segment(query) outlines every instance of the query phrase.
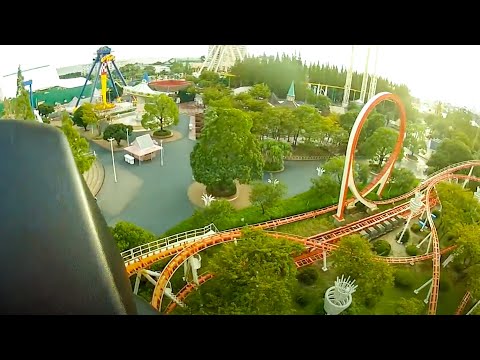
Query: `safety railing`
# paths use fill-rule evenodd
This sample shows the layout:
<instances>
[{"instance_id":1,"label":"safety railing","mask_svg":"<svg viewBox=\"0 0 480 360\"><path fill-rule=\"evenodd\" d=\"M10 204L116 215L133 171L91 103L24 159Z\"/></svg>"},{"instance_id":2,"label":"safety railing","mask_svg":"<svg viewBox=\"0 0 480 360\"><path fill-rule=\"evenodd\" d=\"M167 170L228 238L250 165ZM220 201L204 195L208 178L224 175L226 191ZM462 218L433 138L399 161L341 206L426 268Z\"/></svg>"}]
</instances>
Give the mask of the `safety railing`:
<instances>
[{"instance_id":1,"label":"safety railing","mask_svg":"<svg viewBox=\"0 0 480 360\"><path fill-rule=\"evenodd\" d=\"M172 247L183 245L186 242L190 242L200 237L207 236L213 232L218 232L217 227L212 223L202 228L190 230L185 232L173 235L166 238L159 239L122 252L121 255L125 264L130 264L134 262L138 259L147 257L168 249Z\"/></svg>"}]
</instances>

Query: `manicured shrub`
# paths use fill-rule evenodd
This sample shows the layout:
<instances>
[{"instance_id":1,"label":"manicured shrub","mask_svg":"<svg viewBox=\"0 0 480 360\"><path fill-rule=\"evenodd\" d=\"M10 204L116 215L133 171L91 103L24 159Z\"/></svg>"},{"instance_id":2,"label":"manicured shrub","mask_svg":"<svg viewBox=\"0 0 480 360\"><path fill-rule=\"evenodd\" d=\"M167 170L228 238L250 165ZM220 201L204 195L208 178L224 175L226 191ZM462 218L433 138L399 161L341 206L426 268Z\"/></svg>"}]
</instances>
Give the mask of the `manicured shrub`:
<instances>
[{"instance_id":1,"label":"manicured shrub","mask_svg":"<svg viewBox=\"0 0 480 360\"><path fill-rule=\"evenodd\" d=\"M411 288L414 286L415 282L415 276L413 272L404 269L400 269L395 272L394 277L395 275L394 283L396 287L407 288Z\"/></svg>"},{"instance_id":2,"label":"manicured shrub","mask_svg":"<svg viewBox=\"0 0 480 360\"><path fill-rule=\"evenodd\" d=\"M391 250L391 244L384 240L377 240L373 245L373 249L378 255L383 256L388 256Z\"/></svg>"},{"instance_id":3,"label":"manicured shrub","mask_svg":"<svg viewBox=\"0 0 480 360\"><path fill-rule=\"evenodd\" d=\"M421 228L420 224L416 223L414 223L413 225L412 223L410 230L414 232L415 233L419 233Z\"/></svg>"},{"instance_id":4,"label":"manicured shrub","mask_svg":"<svg viewBox=\"0 0 480 360\"><path fill-rule=\"evenodd\" d=\"M406 247L406 251L409 256L414 256L418 255L419 250L416 246L416 245L411 244Z\"/></svg>"},{"instance_id":5,"label":"manicured shrub","mask_svg":"<svg viewBox=\"0 0 480 360\"><path fill-rule=\"evenodd\" d=\"M402 243L404 244L408 242L410 238L410 230L407 229L403 235L401 242ZM396 235L396 236L397 241L402 233L402 231Z\"/></svg>"}]
</instances>

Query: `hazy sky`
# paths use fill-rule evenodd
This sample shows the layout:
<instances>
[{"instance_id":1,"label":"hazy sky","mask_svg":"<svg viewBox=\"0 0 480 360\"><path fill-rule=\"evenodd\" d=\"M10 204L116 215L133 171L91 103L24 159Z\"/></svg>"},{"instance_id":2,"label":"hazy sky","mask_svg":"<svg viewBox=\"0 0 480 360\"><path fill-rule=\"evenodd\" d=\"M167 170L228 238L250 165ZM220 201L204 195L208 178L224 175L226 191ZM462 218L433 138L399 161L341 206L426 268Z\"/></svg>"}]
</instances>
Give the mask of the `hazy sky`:
<instances>
[{"instance_id":1,"label":"hazy sky","mask_svg":"<svg viewBox=\"0 0 480 360\"><path fill-rule=\"evenodd\" d=\"M476 87L480 82L480 45L380 45L377 67L378 74L398 83L405 83L410 89L413 95L426 100L439 100L446 101L458 106L463 106L480 111L480 98ZM0 45L0 75L15 72L19 64L24 68L47 65L59 67L79 64L90 63L95 52L102 45ZM317 62L348 66L350 61L351 45L247 45L248 52L254 55L284 53L290 54L299 53L306 62ZM148 57L164 59L172 57L197 57L207 54L208 45L109 45L118 60ZM354 68L363 73L368 45L355 45ZM375 59L375 46L372 46L370 57L370 71L373 71Z\"/></svg>"}]
</instances>

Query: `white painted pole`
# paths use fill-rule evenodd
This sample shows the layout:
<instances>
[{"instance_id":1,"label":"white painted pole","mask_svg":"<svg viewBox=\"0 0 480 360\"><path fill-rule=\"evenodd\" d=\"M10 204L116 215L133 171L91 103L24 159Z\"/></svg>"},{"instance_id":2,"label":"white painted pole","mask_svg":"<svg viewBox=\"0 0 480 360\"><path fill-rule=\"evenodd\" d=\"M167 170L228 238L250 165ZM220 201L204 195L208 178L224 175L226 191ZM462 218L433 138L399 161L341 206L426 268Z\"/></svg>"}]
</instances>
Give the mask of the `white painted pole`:
<instances>
[{"instance_id":1,"label":"white painted pole","mask_svg":"<svg viewBox=\"0 0 480 360\"><path fill-rule=\"evenodd\" d=\"M109 138L108 141L110 142L111 146L111 152L113 168L114 176L114 180L116 184L117 182L117 180L116 171L114 157L113 146L113 142L114 138Z\"/></svg>"},{"instance_id":2,"label":"white painted pole","mask_svg":"<svg viewBox=\"0 0 480 360\"><path fill-rule=\"evenodd\" d=\"M430 283L432 282L433 278L427 281L427 282L417 289L414 290L414 293L416 294L420 293L418 292L420 291Z\"/></svg>"},{"instance_id":3,"label":"white painted pole","mask_svg":"<svg viewBox=\"0 0 480 360\"><path fill-rule=\"evenodd\" d=\"M433 284L431 284L427 295L425 299L424 298L424 303L427 304L431 295L433 286Z\"/></svg>"},{"instance_id":4,"label":"white painted pole","mask_svg":"<svg viewBox=\"0 0 480 360\"><path fill-rule=\"evenodd\" d=\"M328 270L327 266L326 257L327 253L326 255L326 250L323 250L323 265L322 269L323 271L327 271Z\"/></svg>"},{"instance_id":5,"label":"white painted pole","mask_svg":"<svg viewBox=\"0 0 480 360\"><path fill-rule=\"evenodd\" d=\"M427 240L431 237L431 233L430 233L415 247L420 248L421 245Z\"/></svg>"},{"instance_id":6,"label":"white painted pole","mask_svg":"<svg viewBox=\"0 0 480 360\"><path fill-rule=\"evenodd\" d=\"M480 303L480 299L469 311L466 315L470 315Z\"/></svg>"}]
</instances>

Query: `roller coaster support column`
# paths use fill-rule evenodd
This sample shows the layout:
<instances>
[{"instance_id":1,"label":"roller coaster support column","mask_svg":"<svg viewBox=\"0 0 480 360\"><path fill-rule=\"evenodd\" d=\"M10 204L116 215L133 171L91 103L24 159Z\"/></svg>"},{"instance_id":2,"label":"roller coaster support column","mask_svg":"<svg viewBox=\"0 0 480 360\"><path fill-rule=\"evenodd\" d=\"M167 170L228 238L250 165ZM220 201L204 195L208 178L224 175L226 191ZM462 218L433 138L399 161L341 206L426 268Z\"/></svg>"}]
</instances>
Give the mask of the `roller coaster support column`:
<instances>
[{"instance_id":1,"label":"roller coaster support column","mask_svg":"<svg viewBox=\"0 0 480 360\"><path fill-rule=\"evenodd\" d=\"M444 261L442 265L444 268L455 258L455 254L453 253L454 254L450 254L445 261Z\"/></svg>"},{"instance_id":2,"label":"roller coaster support column","mask_svg":"<svg viewBox=\"0 0 480 360\"><path fill-rule=\"evenodd\" d=\"M462 188L466 188L465 187L468 183L469 179L468 181L468 177L466 180L465 178L464 184L463 182ZM469 177L471 176L474 168L473 165L470 169L469 173L468 174Z\"/></svg>"},{"instance_id":3,"label":"roller coaster support column","mask_svg":"<svg viewBox=\"0 0 480 360\"><path fill-rule=\"evenodd\" d=\"M480 299L469 311L466 315L470 315L480 303Z\"/></svg>"},{"instance_id":4,"label":"roller coaster support column","mask_svg":"<svg viewBox=\"0 0 480 360\"><path fill-rule=\"evenodd\" d=\"M433 284L431 284L429 288L428 294L427 295L425 299L423 300L425 304L428 304L430 296L431 296L432 292Z\"/></svg>"},{"instance_id":5,"label":"roller coaster support column","mask_svg":"<svg viewBox=\"0 0 480 360\"><path fill-rule=\"evenodd\" d=\"M419 244L418 243L416 247L419 248L420 248L420 247L424 242L430 238L431 238L431 233L429 233Z\"/></svg>"},{"instance_id":6,"label":"roller coaster support column","mask_svg":"<svg viewBox=\"0 0 480 360\"><path fill-rule=\"evenodd\" d=\"M197 270L200 269L201 265L201 258L200 254L195 254L197 255L192 255L184 264L184 281L185 281L189 282L189 278L191 274L192 281L197 285L199 285L198 277L198 273Z\"/></svg>"},{"instance_id":7,"label":"roller coaster support column","mask_svg":"<svg viewBox=\"0 0 480 360\"><path fill-rule=\"evenodd\" d=\"M475 193L474 191L474 196L480 203L480 185L479 188L478 186Z\"/></svg>"},{"instance_id":8,"label":"roller coaster support column","mask_svg":"<svg viewBox=\"0 0 480 360\"><path fill-rule=\"evenodd\" d=\"M151 277L153 276L157 278L161 277L160 276L160 273L155 272L150 270L142 270L142 275L155 286L156 286L157 282L156 280Z\"/></svg>"},{"instance_id":9,"label":"roller coaster support column","mask_svg":"<svg viewBox=\"0 0 480 360\"><path fill-rule=\"evenodd\" d=\"M429 241L427 246L427 250L426 250L425 254L428 254L431 246L432 241L432 237L430 235Z\"/></svg>"},{"instance_id":10,"label":"roller coaster support column","mask_svg":"<svg viewBox=\"0 0 480 360\"><path fill-rule=\"evenodd\" d=\"M422 195L421 193L417 192L416 192L414 198L410 200L409 206L410 212L408 219L402 232L397 242L398 243L400 244L405 232L407 229L412 218L414 214L418 212L424 204L423 203L421 199Z\"/></svg>"},{"instance_id":11,"label":"roller coaster support column","mask_svg":"<svg viewBox=\"0 0 480 360\"><path fill-rule=\"evenodd\" d=\"M417 294L425 287L429 284L431 283L433 278L427 281L427 282L417 289L414 290L414 293Z\"/></svg>"},{"instance_id":12,"label":"roller coaster support column","mask_svg":"<svg viewBox=\"0 0 480 360\"><path fill-rule=\"evenodd\" d=\"M343 108L347 108L349 104L350 92L353 73L353 69L354 51L354 47L352 44L352 50L351 54L350 65L347 72L346 82L345 84L343 97L342 106Z\"/></svg>"},{"instance_id":13,"label":"roller coaster support column","mask_svg":"<svg viewBox=\"0 0 480 360\"><path fill-rule=\"evenodd\" d=\"M327 271L328 270L327 265L326 259L327 253L326 255L326 250L323 250L323 265L322 269L323 271Z\"/></svg>"},{"instance_id":14,"label":"roller coaster support column","mask_svg":"<svg viewBox=\"0 0 480 360\"><path fill-rule=\"evenodd\" d=\"M134 291L133 292L134 294L138 294L138 291L139 287L142 274L142 273L140 270L136 275L136 279L134 287Z\"/></svg>"}]
</instances>

